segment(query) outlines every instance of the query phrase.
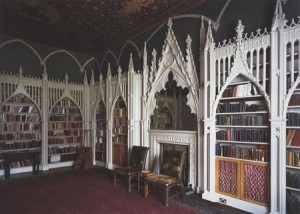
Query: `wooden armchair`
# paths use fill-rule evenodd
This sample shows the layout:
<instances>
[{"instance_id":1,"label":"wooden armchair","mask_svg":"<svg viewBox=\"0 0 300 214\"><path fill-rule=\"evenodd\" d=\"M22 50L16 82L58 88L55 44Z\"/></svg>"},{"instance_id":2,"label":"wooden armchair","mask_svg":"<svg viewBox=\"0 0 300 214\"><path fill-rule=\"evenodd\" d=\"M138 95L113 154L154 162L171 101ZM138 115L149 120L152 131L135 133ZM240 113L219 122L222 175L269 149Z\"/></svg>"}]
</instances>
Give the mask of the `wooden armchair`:
<instances>
[{"instance_id":1,"label":"wooden armchair","mask_svg":"<svg viewBox=\"0 0 300 214\"><path fill-rule=\"evenodd\" d=\"M117 178L117 176L125 178L127 178L128 184L128 192L131 192L131 187L135 185L136 184L132 184L132 180L135 176L136 177L138 182L138 192L140 187L140 182L141 172L144 168L147 155L149 148L147 147L137 146L133 146L132 149L130 159L129 166L125 167L120 167L113 169L113 180L114 186L116 186Z\"/></svg>"},{"instance_id":2,"label":"wooden armchair","mask_svg":"<svg viewBox=\"0 0 300 214\"><path fill-rule=\"evenodd\" d=\"M183 189L182 177L183 177L184 156L184 152L180 151L168 151L168 150L163 152L163 161L161 165L160 172L160 174L144 178L144 197L147 198L148 194L148 184L152 184L155 188L156 187L163 189L165 194L165 205L167 208L169 199L172 198L177 195L181 195L184 196ZM171 189L173 194L169 196L169 193ZM176 190L175 192L175 188L177 188Z\"/></svg>"}]
</instances>

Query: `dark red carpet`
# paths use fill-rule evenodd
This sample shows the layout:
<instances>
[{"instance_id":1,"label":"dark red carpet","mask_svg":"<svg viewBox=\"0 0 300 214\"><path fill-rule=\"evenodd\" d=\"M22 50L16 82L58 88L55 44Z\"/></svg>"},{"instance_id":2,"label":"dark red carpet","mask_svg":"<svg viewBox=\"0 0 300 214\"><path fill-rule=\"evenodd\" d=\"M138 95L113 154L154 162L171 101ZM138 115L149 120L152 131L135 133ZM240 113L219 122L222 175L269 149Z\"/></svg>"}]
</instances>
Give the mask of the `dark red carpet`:
<instances>
[{"instance_id":1,"label":"dark red carpet","mask_svg":"<svg viewBox=\"0 0 300 214\"><path fill-rule=\"evenodd\" d=\"M154 214L169 213L176 214L183 213L187 214L198 213L191 209L174 203L171 201L168 208L164 207L161 199L151 193L147 199L144 199L141 193L138 193L135 189L130 193L128 193L123 183L118 183L117 187L113 187L111 174L105 169L100 168L96 168L86 171L75 171L71 170L63 172L49 173L44 173L41 175L18 178L13 177L9 180L0 182L0 213L3 214L52 214L68 213L72 214L115 213L149 213Z\"/></svg>"}]
</instances>

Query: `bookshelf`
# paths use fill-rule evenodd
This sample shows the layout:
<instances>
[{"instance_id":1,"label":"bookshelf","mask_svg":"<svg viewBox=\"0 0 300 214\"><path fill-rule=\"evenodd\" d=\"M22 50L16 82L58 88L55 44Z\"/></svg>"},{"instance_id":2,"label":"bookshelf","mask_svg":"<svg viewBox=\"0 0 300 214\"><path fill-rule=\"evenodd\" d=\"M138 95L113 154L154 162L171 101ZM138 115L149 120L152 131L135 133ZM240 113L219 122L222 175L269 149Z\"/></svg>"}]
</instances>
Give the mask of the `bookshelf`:
<instances>
[{"instance_id":1,"label":"bookshelf","mask_svg":"<svg viewBox=\"0 0 300 214\"><path fill-rule=\"evenodd\" d=\"M285 80L286 88L286 93L291 96L287 103L286 116L286 132L285 143L282 144L285 145L286 159L285 173L286 179L285 191L286 201L286 213L295 213L299 212L300 206L300 87L298 79L299 79L300 59L299 52L300 54L299 38L297 39L286 42L285 46L284 65L285 63L286 76Z\"/></svg>"},{"instance_id":2,"label":"bookshelf","mask_svg":"<svg viewBox=\"0 0 300 214\"><path fill-rule=\"evenodd\" d=\"M172 129L173 125L173 121L171 112L168 107L165 106L161 108L158 113L157 126L158 129L163 130L168 130Z\"/></svg>"},{"instance_id":3,"label":"bookshelf","mask_svg":"<svg viewBox=\"0 0 300 214\"><path fill-rule=\"evenodd\" d=\"M41 116L38 109L31 99L26 96L22 94L18 94L13 96L3 103L0 110L0 169L3 170L4 168L4 153L15 153L23 151L30 151L41 150ZM32 160L27 158L18 158L20 159L11 160L11 164L10 167L13 173L24 172L30 171L32 168Z\"/></svg>"},{"instance_id":4,"label":"bookshelf","mask_svg":"<svg viewBox=\"0 0 300 214\"><path fill-rule=\"evenodd\" d=\"M52 164L58 166L58 167L72 165L77 156L78 151L82 144L83 138L82 116L80 110L75 103L75 102L68 98L65 98L58 101L55 106L51 110L49 117L48 128L48 161L50 165Z\"/></svg>"},{"instance_id":5,"label":"bookshelf","mask_svg":"<svg viewBox=\"0 0 300 214\"><path fill-rule=\"evenodd\" d=\"M95 157L96 161L106 162L106 147L107 149L106 142L106 110L103 101L101 100L98 105L96 111L96 133L95 152Z\"/></svg>"},{"instance_id":6,"label":"bookshelf","mask_svg":"<svg viewBox=\"0 0 300 214\"><path fill-rule=\"evenodd\" d=\"M286 197L287 203L286 205L287 209L287 213L296 213L295 207L300 207L300 89L298 85L291 96L287 110L286 135L286 193Z\"/></svg>"},{"instance_id":7,"label":"bookshelf","mask_svg":"<svg viewBox=\"0 0 300 214\"><path fill-rule=\"evenodd\" d=\"M154 114L152 115L151 116L151 120L150 127L151 129L164 130L171 130L175 128L175 126L172 114L168 106L160 106L154 110Z\"/></svg>"},{"instance_id":8,"label":"bookshelf","mask_svg":"<svg viewBox=\"0 0 300 214\"><path fill-rule=\"evenodd\" d=\"M121 96L119 97L115 104L114 110L113 113L113 120L112 137L112 141L113 149L112 153L113 160L113 164L120 166L126 166L127 164L128 149L127 138L127 132L128 128L127 127L128 119L127 108L125 103Z\"/></svg>"},{"instance_id":9,"label":"bookshelf","mask_svg":"<svg viewBox=\"0 0 300 214\"><path fill-rule=\"evenodd\" d=\"M216 192L225 195L260 205L264 206L268 206L269 201L269 177L270 145L270 131L269 116L266 103L263 96L260 95L255 85L251 81L233 82L224 91L221 98L220 98L216 114L216 141L215 145L216 167Z\"/></svg>"}]
</instances>

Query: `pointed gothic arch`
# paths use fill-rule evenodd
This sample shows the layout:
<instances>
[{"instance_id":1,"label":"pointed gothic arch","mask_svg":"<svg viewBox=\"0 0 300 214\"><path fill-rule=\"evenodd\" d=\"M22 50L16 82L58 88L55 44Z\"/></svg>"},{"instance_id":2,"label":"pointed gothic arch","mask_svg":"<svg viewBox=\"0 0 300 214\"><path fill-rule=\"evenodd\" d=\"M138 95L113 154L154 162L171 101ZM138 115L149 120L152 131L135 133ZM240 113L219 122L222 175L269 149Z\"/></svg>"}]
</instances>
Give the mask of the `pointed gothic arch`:
<instances>
[{"instance_id":1,"label":"pointed gothic arch","mask_svg":"<svg viewBox=\"0 0 300 214\"><path fill-rule=\"evenodd\" d=\"M148 111L148 118L152 115L154 110L156 106L155 102L155 94L165 88L165 84L168 80L168 75L170 71L173 73L174 79L179 87L186 88L189 90L189 94L187 96L187 105L190 106L192 113L198 114L198 97L197 92L199 87L198 82L196 71L194 66L191 52L189 52L191 41L189 37L186 42L188 47L187 62L185 59L178 44L174 33L172 29L172 22L170 18L168 24L169 28L164 44L161 58L158 62L158 67L156 67L156 51L154 50L153 54L152 66L150 70L149 76L147 96L146 107Z\"/></svg>"}]
</instances>

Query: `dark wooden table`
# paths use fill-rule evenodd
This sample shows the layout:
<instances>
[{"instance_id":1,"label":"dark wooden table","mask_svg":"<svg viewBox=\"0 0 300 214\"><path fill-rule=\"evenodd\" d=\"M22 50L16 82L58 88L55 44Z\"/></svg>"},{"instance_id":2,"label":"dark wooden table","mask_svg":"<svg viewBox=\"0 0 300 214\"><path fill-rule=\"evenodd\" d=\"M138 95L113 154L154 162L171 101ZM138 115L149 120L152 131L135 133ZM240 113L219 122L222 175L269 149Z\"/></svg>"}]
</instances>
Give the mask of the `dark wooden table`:
<instances>
[{"instance_id":1,"label":"dark wooden table","mask_svg":"<svg viewBox=\"0 0 300 214\"><path fill-rule=\"evenodd\" d=\"M10 152L4 153L4 167L5 173L4 175L5 179L9 179L10 177L10 168L12 161L16 160L25 159L31 159L32 161L32 175L39 174L40 156L40 150L30 150L32 151L28 151Z\"/></svg>"}]
</instances>

